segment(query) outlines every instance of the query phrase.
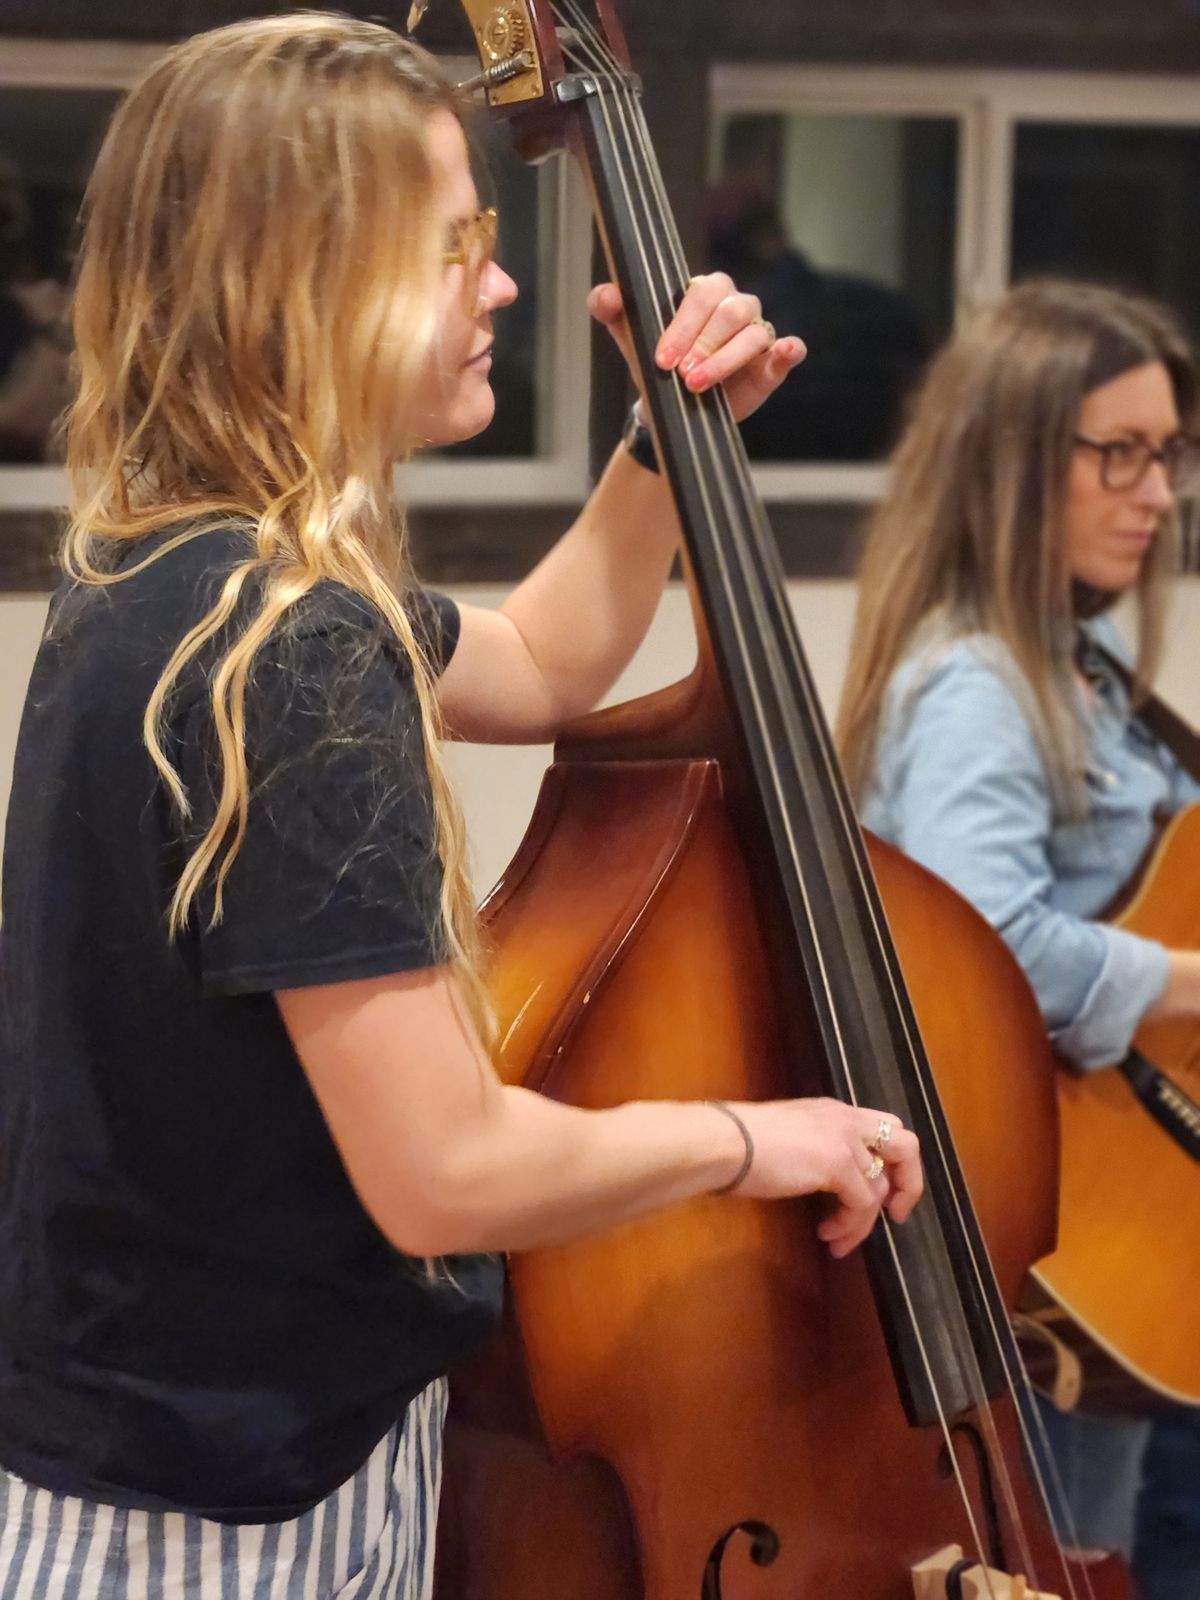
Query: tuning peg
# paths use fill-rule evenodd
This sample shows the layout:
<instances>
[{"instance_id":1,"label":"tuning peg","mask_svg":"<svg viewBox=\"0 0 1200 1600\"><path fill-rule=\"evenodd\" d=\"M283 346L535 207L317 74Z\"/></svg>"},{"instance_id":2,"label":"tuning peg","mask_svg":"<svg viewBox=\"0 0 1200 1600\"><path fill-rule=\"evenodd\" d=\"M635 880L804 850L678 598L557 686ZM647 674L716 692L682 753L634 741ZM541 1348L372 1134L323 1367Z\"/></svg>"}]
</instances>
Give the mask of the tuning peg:
<instances>
[{"instance_id":1,"label":"tuning peg","mask_svg":"<svg viewBox=\"0 0 1200 1600\"><path fill-rule=\"evenodd\" d=\"M407 19L407 30L409 34L414 33L419 26L428 8L429 0L412 0Z\"/></svg>"}]
</instances>

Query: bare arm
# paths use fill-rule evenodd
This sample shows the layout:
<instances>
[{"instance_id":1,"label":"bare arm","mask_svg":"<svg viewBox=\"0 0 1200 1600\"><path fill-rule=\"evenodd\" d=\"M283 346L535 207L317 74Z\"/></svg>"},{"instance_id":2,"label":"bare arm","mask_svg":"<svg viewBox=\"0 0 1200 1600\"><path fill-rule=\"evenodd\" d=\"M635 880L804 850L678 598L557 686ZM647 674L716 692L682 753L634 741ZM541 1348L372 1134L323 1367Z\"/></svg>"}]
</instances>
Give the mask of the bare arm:
<instances>
[{"instance_id":1,"label":"bare arm","mask_svg":"<svg viewBox=\"0 0 1200 1600\"><path fill-rule=\"evenodd\" d=\"M447 969L279 992L282 1015L359 1196L379 1227L398 1248L417 1255L532 1248L618 1225L727 1184L741 1167L745 1144L731 1119L704 1102L631 1102L605 1111L585 1111L500 1082L465 1013ZM884 1178L868 1182L869 1150L882 1114L821 1099L738 1106L754 1138L756 1159L739 1192L765 1199L828 1190L839 1204L819 1229L835 1254L844 1255L866 1236L884 1203L897 1221L909 1213L922 1187L915 1139L893 1117Z\"/></svg>"},{"instance_id":2,"label":"bare arm","mask_svg":"<svg viewBox=\"0 0 1200 1600\"><path fill-rule=\"evenodd\" d=\"M624 450L617 450L579 519L497 611L462 605L459 644L438 686L442 713L453 736L478 743L549 742L565 723L595 707L635 653L652 621L678 545L679 527L671 498L661 478L636 465Z\"/></svg>"},{"instance_id":3,"label":"bare arm","mask_svg":"<svg viewBox=\"0 0 1200 1600\"><path fill-rule=\"evenodd\" d=\"M496 612L464 605L459 645L438 686L446 726L458 737L479 742L541 742L553 737L563 724L595 706L631 659L652 619L678 545L680 528L665 480L637 465L619 448L573 526ZM805 354L799 338L778 339L758 317L759 301L739 294L722 274L695 281L657 349L660 366L679 370L686 387L701 389L723 382L736 416L746 416L773 391ZM592 292L591 308L627 352L628 336L617 291L607 284Z\"/></svg>"}]
</instances>

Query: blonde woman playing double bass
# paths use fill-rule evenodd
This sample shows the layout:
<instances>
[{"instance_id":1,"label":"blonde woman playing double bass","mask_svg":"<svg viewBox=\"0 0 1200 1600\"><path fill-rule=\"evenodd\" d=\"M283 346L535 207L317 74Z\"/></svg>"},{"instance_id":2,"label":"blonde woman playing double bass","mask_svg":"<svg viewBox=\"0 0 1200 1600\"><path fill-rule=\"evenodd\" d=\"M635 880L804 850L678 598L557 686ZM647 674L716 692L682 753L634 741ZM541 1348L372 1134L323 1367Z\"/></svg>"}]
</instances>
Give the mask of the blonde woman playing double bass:
<instances>
[{"instance_id":1,"label":"blonde woman playing double bass","mask_svg":"<svg viewBox=\"0 0 1200 1600\"><path fill-rule=\"evenodd\" d=\"M495 1324L502 1282L494 1252L559 1240L734 1185L762 1199L830 1189L837 1199L820 1232L836 1255L855 1248L885 1206L902 1219L921 1192L915 1139L892 1118L885 1159L870 1150L885 1113L812 1100L763 1105L634 1103L586 1112L501 1083L490 1063L462 841L437 742L442 728L489 742L544 740L606 691L649 624L677 537L665 485L622 448L572 529L496 613L423 594L410 569L391 474L419 443L463 440L491 421L491 328L517 289L492 256L495 217L480 210L456 97L431 59L385 28L312 12L223 28L171 50L119 111L92 178L75 311L80 383L69 426L74 519L20 734L6 844L0 997L0 1596L64 1600L229 1593L424 1600L430 1581L446 1372ZM757 303L716 275L694 282L666 333L659 359L697 390L724 380L734 412L748 412L804 353L763 324ZM593 312L623 338L620 298L610 285L593 294Z\"/></svg>"},{"instance_id":2,"label":"blonde woman playing double bass","mask_svg":"<svg viewBox=\"0 0 1200 1600\"><path fill-rule=\"evenodd\" d=\"M1086 1073L1119 1062L1144 1019L1200 1015L1200 951L1170 949L1098 919L1142 863L1161 820L1200 797L1200 787L1138 719L1122 679L1097 647L1124 652L1107 611L1125 594L1135 598L1138 618L1137 679L1152 684L1161 653L1166 583L1176 558L1175 493L1200 460L1191 437L1198 390L1193 357L1166 313L1150 304L1078 284L1043 282L1022 285L978 319L936 358L894 456L892 486L877 511L863 564L858 614L839 724L840 749L866 825L946 879L994 923L1027 973L1058 1051ZM1150 1427L1046 1409L1045 1419L1083 1546L1131 1549L1142 1468L1147 1475L1136 1539L1136 1573L1146 1600L1193 1600L1200 1591L1200 1413L1185 1411ZM1104 1152L1097 1152L1096 1183L1103 1183Z\"/></svg>"}]
</instances>

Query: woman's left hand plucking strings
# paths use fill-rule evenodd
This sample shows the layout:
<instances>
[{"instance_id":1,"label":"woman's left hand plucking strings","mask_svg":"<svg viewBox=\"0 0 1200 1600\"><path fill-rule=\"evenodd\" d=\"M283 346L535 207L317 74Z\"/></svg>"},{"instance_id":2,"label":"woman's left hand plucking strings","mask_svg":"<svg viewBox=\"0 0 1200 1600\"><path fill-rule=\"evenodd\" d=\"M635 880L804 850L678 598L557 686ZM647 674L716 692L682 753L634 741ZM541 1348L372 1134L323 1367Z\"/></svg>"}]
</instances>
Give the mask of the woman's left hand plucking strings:
<instances>
[{"instance_id":1,"label":"woman's left hand plucking strings","mask_svg":"<svg viewBox=\"0 0 1200 1600\"><path fill-rule=\"evenodd\" d=\"M778 337L772 325L764 319L758 297L739 292L727 274L717 272L692 278L677 311L658 342L654 356L662 371L677 370L688 390L698 393L722 383L736 421L741 421L758 408L804 358L807 347L797 335ZM609 282L594 287L587 302L592 315L609 330L633 371L631 340L619 289Z\"/></svg>"}]
</instances>

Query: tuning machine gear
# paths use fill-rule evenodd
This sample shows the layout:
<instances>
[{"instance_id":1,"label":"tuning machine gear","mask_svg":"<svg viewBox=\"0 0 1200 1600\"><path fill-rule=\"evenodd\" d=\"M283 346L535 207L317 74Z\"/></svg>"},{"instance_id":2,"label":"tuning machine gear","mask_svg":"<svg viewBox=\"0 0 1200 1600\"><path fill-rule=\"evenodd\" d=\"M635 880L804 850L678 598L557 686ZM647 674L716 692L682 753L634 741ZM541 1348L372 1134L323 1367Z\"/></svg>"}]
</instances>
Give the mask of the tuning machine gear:
<instances>
[{"instance_id":1,"label":"tuning machine gear","mask_svg":"<svg viewBox=\"0 0 1200 1600\"><path fill-rule=\"evenodd\" d=\"M528 43L528 27L524 15L512 6L501 5L492 12L479 31L479 38L483 49L493 63L505 62L525 51Z\"/></svg>"}]
</instances>

